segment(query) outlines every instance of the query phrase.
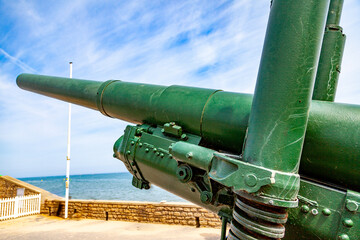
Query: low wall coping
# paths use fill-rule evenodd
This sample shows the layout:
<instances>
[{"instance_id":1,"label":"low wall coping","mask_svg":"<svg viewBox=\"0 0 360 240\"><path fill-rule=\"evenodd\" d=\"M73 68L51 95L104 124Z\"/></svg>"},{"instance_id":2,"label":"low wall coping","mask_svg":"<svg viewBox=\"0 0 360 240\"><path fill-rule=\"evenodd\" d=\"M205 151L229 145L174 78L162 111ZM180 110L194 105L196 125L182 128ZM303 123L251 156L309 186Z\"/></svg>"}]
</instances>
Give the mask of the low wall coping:
<instances>
[{"instance_id":1,"label":"low wall coping","mask_svg":"<svg viewBox=\"0 0 360 240\"><path fill-rule=\"evenodd\" d=\"M77 203L75 202L82 203L96 203L115 204L125 204L144 205L152 205L167 206L186 207L197 207L202 208L197 205L189 202L153 202L135 201L131 201L111 200L98 200L80 199L70 199L69 202L72 202ZM54 201L64 201L64 199L49 199L47 200Z\"/></svg>"}]
</instances>

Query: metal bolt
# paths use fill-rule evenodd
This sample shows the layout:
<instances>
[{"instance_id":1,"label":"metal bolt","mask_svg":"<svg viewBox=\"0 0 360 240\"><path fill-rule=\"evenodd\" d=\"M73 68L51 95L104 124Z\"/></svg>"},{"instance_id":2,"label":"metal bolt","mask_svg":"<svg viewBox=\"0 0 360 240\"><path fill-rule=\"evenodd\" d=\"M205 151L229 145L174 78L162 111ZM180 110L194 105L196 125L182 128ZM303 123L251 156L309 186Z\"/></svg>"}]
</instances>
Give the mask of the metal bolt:
<instances>
[{"instance_id":1,"label":"metal bolt","mask_svg":"<svg viewBox=\"0 0 360 240\"><path fill-rule=\"evenodd\" d=\"M153 148L153 151L156 152L157 150L157 148Z\"/></svg>"},{"instance_id":2,"label":"metal bolt","mask_svg":"<svg viewBox=\"0 0 360 240\"><path fill-rule=\"evenodd\" d=\"M273 200L269 200L268 204L269 202L269 205L273 205L274 203L274 201Z\"/></svg>"},{"instance_id":3,"label":"metal bolt","mask_svg":"<svg viewBox=\"0 0 360 240\"><path fill-rule=\"evenodd\" d=\"M347 200L346 202L346 206L347 210L353 212L358 210L359 206L357 202L351 200Z\"/></svg>"},{"instance_id":4,"label":"metal bolt","mask_svg":"<svg viewBox=\"0 0 360 240\"><path fill-rule=\"evenodd\" d=\"M163 158L164 156L163 152L162 154L161 152L160 157Z\"/></svg>"},{"instance_id":5,"label":"metal bolt","mask_svg":"<svg viewBox=\"0 0 360 240\"><path fill-rule=\"evenodd\" d=\"M338 239L341 240L350 240L349 236L346 234L342 234L338 236Z\"/></svg>"},{"instance_id":6,"label":"metal bolt","mask_svg":"<svg viewBox=\"0 0 360 240\"><path fill-rule=\"evenodd\" d=\"M201 191L200 199L202 202L206 204L210 203L210 202L212 198L212 193L207 191L203 191L202 193Z\"/></svg>"},{"instance_id":7,"label":"metal bolt","mask_svg":"<svg viewBox=\"0 0 360 240\"><path fill-rule=\"evenodd\" d=\"M131 141L130 144L133 145L136 143L133 141Z\"/></svg>"},{"instance_id":8,"label":"metal bolt","mask_svg":"<svg viewBox=\"0 0 360 240\"><path fill-rule=\"evenodd\" d=\"M350 219L344 219L343 221L343 225L350 228L353 227L354 224L352 220Z\"/></svg>"},{"instance_id":9,"label":"metal bolt","mask_svg":"<svg viewBox=\"0 0 360 240\"><path fill-rule=\"evenodd\" d=\"M330 209L326 208L322 210L322 213L326 216L332 215L330 214L332 213Z\"/></svg>"},{"instance_id":10,"label":"metal bolt","mask_svg":"<svg viewBox=\"0 0 360 240\"><path fill-rule=\"evenodd\" d=\"M256 186L258 180L257 177L253 174L248 174L245 178L245 182L247 186L252 187Z\"/></svg>"},{"instance_id":11,"label":"metal bolt","mask_svg":"<svg viewBox=\"0 0 360 240\"><path fill-rule=\"evenodd\" d=\"M140 149L143 145L142 143L139 143L139 144Z\"/></svg>"},{"instance_id":12,"label":"metal bolt","mask_svg":"<svg viewBox=\"0 0 360 240\"><path fill-rule=\"evenodd\" d=\"M317 214L318 216L318 212L319 213L317 209L312 209L311 211L312 215L316 216Z\"/></svg>"},{"instance_id":13,"label":"metal bolt","mask_svg":"<svg viewBox=\"0 0 360 240\"><path fill-rule=\"evenodd\" d=\"M172 159L173 158L172 154L169 154L169 158Z\"/></svg>"},{"instance_id":14,"label":"metal bolt","mask_svg":"<svg viewBox=\"0 0 360 240\"><path fill-rule=\"evenodd\" d=\"M128 150L126 153L128 155L132 154L130 153L132 152Z\"/></svg>"},{"instance_id":15,"label":"metal bolt","mask_svg":"<svg viewBox=\"0 0 360 240\"><path fill-rule=\"evenodd\" d=\"M179 165L176 171L176 175L179 180L184 183L185 183L191 180L192 176L192 169L187 165Z\"/></svg>"},{"instance_id":16,"label":"metal bolt","mask_svg":"<svg viewBox=\"0 0 360 240\"><path fill-rule=\"evenodd\" d=\"M191 159L192 159L193 155L193 153L192 152L188 152L186 155L186 158Z\"/></svg>"},{"instance_id":17,"label":"metal bolt","mask_svg":"<svg viewBox=\"0 0 360 240\"><path fill-rule=\"evenodd\" d=\"M149 148L146 148L145 151L147 154L149 152Z\"/></svg>"},{"instance_id":18,"label":"metal bolt","mask_svg":"<svg viewBox=\"0 0 360 240\"><path fill-rule=\"evenodd\" d=\"M158 152L154 153L158 156L161 154Z\"/></svg>"},{"instance_id":19,"label":"metal bolt","mask_svg":"<svg viewBox=\"0 0 360 240\"><path fill-rule=\"evenodd\" d=\"M188 138L186 134L182 134L181 137L182 140L187 140Z\"/></svg>"},{"instance_id":20,"label":"metal bolt","mask_svg":"<svg viewBox=\"0 0 360 240\"><path fill-rule=\"evenodd\" d=\"M311 210L310 209L307 205L303 205L301 208L301 211L305 213L307 213Z\"/></svg>"}]
</instances>

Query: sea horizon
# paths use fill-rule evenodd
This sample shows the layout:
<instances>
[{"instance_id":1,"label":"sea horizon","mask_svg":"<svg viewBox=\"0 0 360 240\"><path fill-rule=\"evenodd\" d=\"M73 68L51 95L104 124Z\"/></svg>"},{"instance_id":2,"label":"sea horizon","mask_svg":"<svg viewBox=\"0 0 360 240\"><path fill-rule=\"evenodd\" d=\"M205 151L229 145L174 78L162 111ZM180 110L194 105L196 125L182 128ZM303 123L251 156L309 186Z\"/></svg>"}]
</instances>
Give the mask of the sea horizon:
<instances>
[{"instance_id":1,"label":"sea horizon","mask_svg":"<svg viewBox=\"0 0 360 240\"><path fill-rule=\"evenodd\" d=\"M96 173L80 173L70 174L70 178L72 176L85 175L89 175L106 174L123 173L129 173L126 171L115 171L117 172L112 172ZM22 179L31 178L49 177L55 177L66 176L66 174L62 174L58 175L50 175L36 176L32 176L18 177L10 176L20 180ZM5 175L1 175L0 173L0 176L7 176Z\"/></svg>"},{"instance_id":2,"label":"sea horizon","mask_svg":"<svg viewBox=\"0 0 360 240\"><path fill-rule=\"evenodd\" d=\"M138 201L144 201L159 202L163 201L170 202L187 202L187 201L173 194L154 185L148 190L143 189L141 190L132 186L132 175L128 172L117 172L113 173L80 174L70 175L70 183L69 190L71 199L107 200ZM48 176L30 177L18 178L18 179L50 192L61 197L65 197L65 183L66 179L65 175L57 175L55 176Z\"/></svg>"}]
</instances>

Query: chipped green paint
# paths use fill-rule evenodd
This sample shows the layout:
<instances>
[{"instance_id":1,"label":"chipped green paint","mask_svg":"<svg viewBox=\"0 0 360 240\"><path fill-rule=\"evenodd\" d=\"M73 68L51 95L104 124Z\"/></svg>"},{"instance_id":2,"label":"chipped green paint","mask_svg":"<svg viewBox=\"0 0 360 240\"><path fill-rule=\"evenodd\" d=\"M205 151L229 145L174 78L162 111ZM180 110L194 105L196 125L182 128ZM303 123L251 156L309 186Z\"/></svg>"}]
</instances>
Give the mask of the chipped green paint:
<instances>
[{"instance_id":1,"label":"chipped green paint","mask_svg":"<svg viewBox=\"0 0 360 240\"><path fill-rule=\"evenodd\" d=\"M340 71L341 73L341 65L344 49L346 38L341 27L339 26L341 15L342 8L343 4L343 0L332 0L330 4L322 46L321 51L313 94L312 98L315 100L330 101L334 102Z\"/></svg>"}]
</instances>

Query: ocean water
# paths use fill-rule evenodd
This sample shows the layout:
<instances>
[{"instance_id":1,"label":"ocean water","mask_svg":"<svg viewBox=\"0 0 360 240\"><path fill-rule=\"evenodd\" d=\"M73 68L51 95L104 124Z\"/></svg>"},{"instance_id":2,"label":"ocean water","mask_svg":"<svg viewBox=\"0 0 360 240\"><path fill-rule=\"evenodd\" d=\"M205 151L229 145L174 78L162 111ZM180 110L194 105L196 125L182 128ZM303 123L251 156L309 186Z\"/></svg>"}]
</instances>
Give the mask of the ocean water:
<instances>
[{"instance_id":1,"label":"ocean water","mask_svg":"<svg viewBox=\"0 0 360 240\"><path fill-rule=\"evenodd\" d=\"M132 186L132 175L127 172L122 173L93 174L77 175L70 175L70 186L69 190L71 199L81 199L104 200L114 200L137 201L143 201L158 202L162 201L173 202L187 202L187 201L156 186L152 185L149 190L141 190ZM28 183L46 190L61 197L65 197L65 176L50 176L46 177L18 178L21 180Z\"/></svg>"}]
</instances>

